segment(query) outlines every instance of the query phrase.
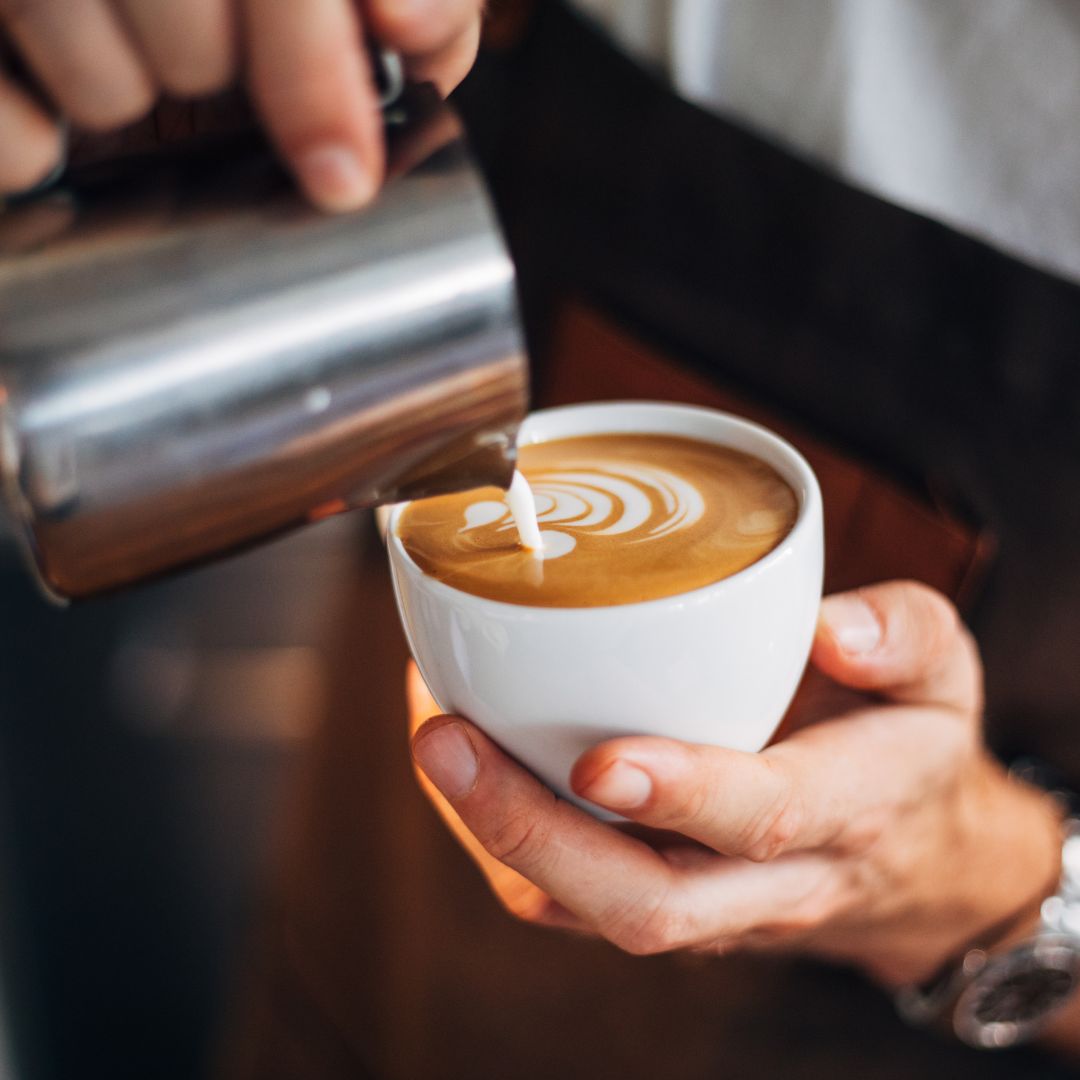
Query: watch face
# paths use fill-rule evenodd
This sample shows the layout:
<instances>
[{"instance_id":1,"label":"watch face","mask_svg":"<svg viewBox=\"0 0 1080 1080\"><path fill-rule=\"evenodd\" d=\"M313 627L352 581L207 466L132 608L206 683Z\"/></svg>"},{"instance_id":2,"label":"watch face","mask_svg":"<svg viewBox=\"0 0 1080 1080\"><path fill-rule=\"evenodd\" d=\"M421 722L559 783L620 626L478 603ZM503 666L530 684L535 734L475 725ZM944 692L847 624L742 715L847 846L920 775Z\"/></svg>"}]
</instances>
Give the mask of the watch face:
<instances>
[{"instance_id":1,"label":"watch face","mask_svg":"<svg viewBox=\"0 0 1080 1080\"><path fill-rule=\"evenodd\" d=\"M1056 1009L1066 1002L1080 981L1080 946L1069 938L1047 937L1026 944L987 966L968 986L958 1000L954 1016L954 1026L959 1037L972 1045L989 1048L1009 1046L1029 1036Z\"/></svg>"}]
</instances>

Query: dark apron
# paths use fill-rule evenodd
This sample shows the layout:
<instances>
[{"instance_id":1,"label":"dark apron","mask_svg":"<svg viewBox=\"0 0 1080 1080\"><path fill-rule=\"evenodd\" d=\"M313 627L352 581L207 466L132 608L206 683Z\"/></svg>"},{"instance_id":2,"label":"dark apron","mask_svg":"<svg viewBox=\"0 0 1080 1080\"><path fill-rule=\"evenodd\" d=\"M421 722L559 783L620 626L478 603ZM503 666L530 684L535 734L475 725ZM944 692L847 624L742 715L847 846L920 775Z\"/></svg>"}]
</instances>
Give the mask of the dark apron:
<instances>
[{"instance_id":1,"label":"dark apron","mask_svg":"<svg viewBox=\"0 0 1080 1080\"><path fill-rule=\"evenodd\" d=\"M834 588L903 575L925 579L958 599L981 644L987 669L988 731L1000 754L1035 753L1080 779L1080 364L1080 289L850 186L738 126L686 103L612 47L603 34L558 3L544 2L519 42L483 60L461 95L518 259L541 401L655 395L731 405L777 424L806 448L821 473L829 517L829 581ZM835 972L798 964L778 985L775 976L745 988L756 1000L712 1036L711 1075L853 1075L863 1077L1055 1075L1034 1055L983 1056L903 1027L884 997Z\"/></svg>"},{"instance_id":2,"label":"dark apron","mask_svg":"<svg viewBox=\"0 0 1080 1080\"><path fill-rule=\"evenodd\" d=\"M526 309L544 391L569 301L597 312L640 345L828 443L951 521L967 523L981 582L962 597L986 659L991 732L1004 752L1038 752L1080 779L1080 489L1080 288L1030 268L950 229L855 189L747 131L684 102L609 46L600 33L556 3L544 3L517 50L488 59L466 86L465 102L519 261ZM632 389L634 372L626 369L623 390Z\"/></svg>"}]
</instances>

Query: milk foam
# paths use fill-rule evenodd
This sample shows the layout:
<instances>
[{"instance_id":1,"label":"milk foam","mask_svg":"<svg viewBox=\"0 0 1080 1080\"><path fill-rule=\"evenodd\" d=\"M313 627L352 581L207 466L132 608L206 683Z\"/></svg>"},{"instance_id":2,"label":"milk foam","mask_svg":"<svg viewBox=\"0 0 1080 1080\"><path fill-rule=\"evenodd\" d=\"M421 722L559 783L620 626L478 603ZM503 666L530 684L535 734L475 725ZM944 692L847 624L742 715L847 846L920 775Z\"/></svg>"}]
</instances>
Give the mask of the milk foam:
<instances>
[{"instance_id":1,"label":"milk foam","mask_svg":"<svg viewBox=\"0 0 1080 1080\"><path fill-rule=\"evenodd\" d=\"M623 535L651 526L636 542L663 537L699 522L705 511L704 497L693 484L667 470L653 467L632 467L620 462L604 471L564 470L534 474L532 485L517 470L504 501L480 500L465 507L465 522L460 532L497 524L500 530L517 529L521 545L543 559L559 558L572 553L577 543L573 536L561 530L541 530L538 524L557 524L569 530L589 529L597 536ZM667 513L660 521L655 522L653 492Z\"/></svg>"},{"instance_id":2,"label":"milk foam","mask_svg":"<svg viewBox=\"0 0 1080 1080\"><path fill-rule=\"evenodd\" d=\"M411 503L399 520L398 533L410 555L425 572L462 590L498 600L529 605L583 607L635 602L687 592L738 572L776 548L793 526L799 505L794 492L769 465L733 449L671 435L625 433L579 436L521 447L520 472L508 493L490 488Z\"/></svg>"}]
</instances>

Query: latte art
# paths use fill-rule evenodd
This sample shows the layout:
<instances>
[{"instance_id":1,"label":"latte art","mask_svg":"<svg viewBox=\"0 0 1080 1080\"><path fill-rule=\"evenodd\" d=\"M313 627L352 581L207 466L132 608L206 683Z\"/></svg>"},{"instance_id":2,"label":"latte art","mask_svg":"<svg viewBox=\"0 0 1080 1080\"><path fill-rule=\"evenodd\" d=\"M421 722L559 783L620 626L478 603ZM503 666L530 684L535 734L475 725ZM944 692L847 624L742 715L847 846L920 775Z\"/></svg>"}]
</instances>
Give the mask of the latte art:
<instances>
[{"instance_id":1,"label":"latte art","mask_svg":"<svg viewBox=\"0 0 1080 1080\"><path fill-rule=\"evenodd\" d=\"M538 554L548 559L568 555L578 545L573 532L586 529L596 536L625 536L626 543L640 543L658 539L699 522L705 511L703 496L691 483L668 471L656 467L615 465L605 472L595 470L534 472L527 486L531 488L534 517L539 526L559 526L559 531L542 527ZM462 533L491 524L501 531L517 530L523 544L533 550L538 546L525 535L531 524L523 528L521 518L529 519L529 508L515 512L510 502L483 500L467 506Z\"/></svg>"},{"instance_id":2,"label":"latte art","mask_svg":"<svg viewBox=\"0 0 1080 1080\"><path fill-rule=\"evenodd\" d=\"M518 477L509 494L493 489L414 502L402 516L398 532L408 552L423 570L465 591L509 602L545 606L591 606L624 603L676 594L719 580L755 562L779 543L793 526L798 504L789 486L764 462L727 448L673 436L627 434L576 437L523 448L519 459L527 485Z\"/></svg>"}]
</instances>

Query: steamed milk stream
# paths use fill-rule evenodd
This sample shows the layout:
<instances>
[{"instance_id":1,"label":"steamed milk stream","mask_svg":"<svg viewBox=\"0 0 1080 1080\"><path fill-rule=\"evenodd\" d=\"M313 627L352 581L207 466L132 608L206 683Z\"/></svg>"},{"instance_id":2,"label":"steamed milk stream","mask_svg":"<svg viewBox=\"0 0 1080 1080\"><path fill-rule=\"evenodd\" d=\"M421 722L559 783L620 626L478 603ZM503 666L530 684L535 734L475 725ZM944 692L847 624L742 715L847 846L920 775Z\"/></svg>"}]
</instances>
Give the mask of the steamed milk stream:
<instances>
[{"instance_id":1,"label":"steamed milk stream","mask_svg":"<svg viewBox=\"0 0 1080 1080\"><path fill-rule=\"evenodd\" d=\"M521 448L519 467L529 485L517 480L511 496L493 487L411 503L400 519L398 532L407 552L424 572L458 589L495 600L531 606L586 607L625 604L683 593L712 583L746 568L775 548L792 529L799 509L793 489L768 465L753 456L701 441L669 435L614 434L573 437ZM532 487L538 534L530 524L528 488Z\"/></svg>"}]
</instances>

